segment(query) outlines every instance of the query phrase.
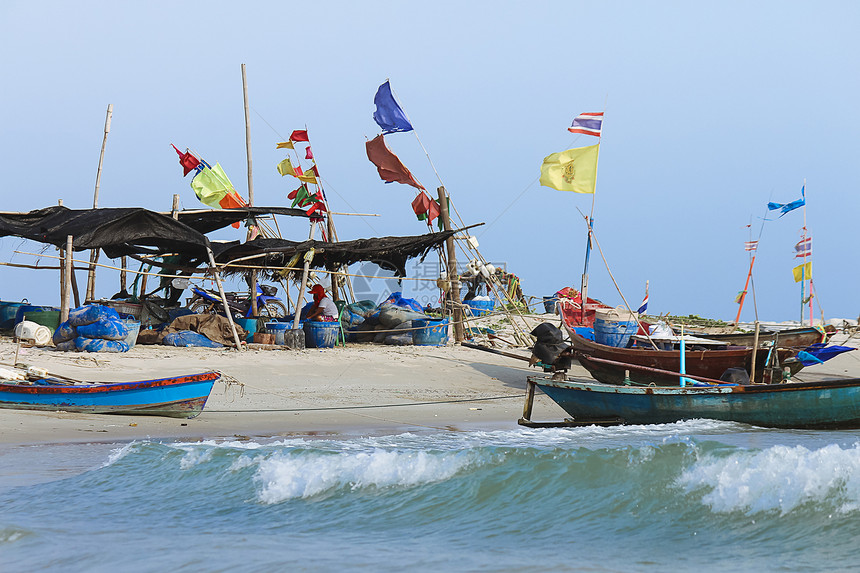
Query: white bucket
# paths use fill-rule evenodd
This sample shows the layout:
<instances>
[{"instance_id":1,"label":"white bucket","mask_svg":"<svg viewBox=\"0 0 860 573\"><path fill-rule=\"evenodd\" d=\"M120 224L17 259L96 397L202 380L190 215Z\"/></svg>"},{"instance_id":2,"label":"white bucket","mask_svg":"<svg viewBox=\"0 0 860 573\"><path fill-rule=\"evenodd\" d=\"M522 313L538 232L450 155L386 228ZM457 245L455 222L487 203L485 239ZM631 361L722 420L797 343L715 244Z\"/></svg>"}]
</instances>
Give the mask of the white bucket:
<instances>
[{"instance_id":1,"label":"white bucket","mask_svg":"<svg viewBox=\"0 0 860 573\"><path fill-rule=\"evenodd\" d=\"M46 326L30 321L24 320L16 325L14 331L14 335L17 339L31 341L38 346L46 346L51 342L52 336L52 330Z\"/></svg>"},{"instance_id":2,"label":"white bucket","mask_svg":"<svg viewBox=\"0 0 860 573\"><path fill-rule=\"evenodd\" d=\"M628 311L624 306L619 306L615 308L595 308L595 318L599 318L606 321L626 322L637 319L637 313Z\"/></svg>"}]
</instances>

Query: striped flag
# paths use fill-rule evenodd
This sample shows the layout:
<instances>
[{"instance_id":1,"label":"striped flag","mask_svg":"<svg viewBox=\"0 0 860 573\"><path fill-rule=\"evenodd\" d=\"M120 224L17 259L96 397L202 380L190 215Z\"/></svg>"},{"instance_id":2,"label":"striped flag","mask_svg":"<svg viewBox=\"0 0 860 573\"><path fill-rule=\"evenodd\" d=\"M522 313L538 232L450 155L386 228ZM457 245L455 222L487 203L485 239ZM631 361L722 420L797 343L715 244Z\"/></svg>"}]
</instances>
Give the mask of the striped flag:
<instances>
[{"instance_id":1,"label":"striped flag","mask_svg":"<svg viewBox=\"0 0 860 573\"><path fill-rule=\"evenodd\" d=\"M811 237L807 237L799 241L795 246L795 258L802 258L806 257L811 256L812 252L811 241Z\"/></svg>"},{"instance_id":2,"label":"striped flag","mask_svg":"<svg viewBox=\"0 0 860 573\"><path fill-rule=\"evenodd\" d=\"M572 133L576 133L597 136L601 135L603 116L604 112L586 112L575 117L571 126L567 129Z\"/></svg>"},{"instance_id":3,"label":"striped flag","mask_svg":"<svg viewBox=\"0 0 860 573\"><path fill-rule=\"evenodd\" d=\"M745 251L756 251L757 249L758 241L746 241L745 244Z\"/></svg>"}]
</instances>

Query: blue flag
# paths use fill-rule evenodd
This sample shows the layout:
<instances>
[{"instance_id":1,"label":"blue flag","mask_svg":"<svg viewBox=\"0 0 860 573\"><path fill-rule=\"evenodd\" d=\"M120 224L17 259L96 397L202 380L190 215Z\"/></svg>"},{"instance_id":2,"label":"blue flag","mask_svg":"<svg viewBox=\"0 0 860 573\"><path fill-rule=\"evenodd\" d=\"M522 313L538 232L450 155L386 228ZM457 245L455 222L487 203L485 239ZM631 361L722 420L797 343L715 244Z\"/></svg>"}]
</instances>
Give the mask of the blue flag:
<instances>
[{"instance_id":1,"label":"blue flag","mask_svg":"<svg viewBox=\"0 0 860 573\"><path fill-rule=\"evenodd\" d=\"M782 204L771 202L769 202L767 206L769 210L780 210L781 212L780 218L787 213L801 207L805 205L805 186L803 186L801 191L802 195L801 199L796 200L786 204Z\"/></svg>"},{"instance_id":2,"label":"blue flag","mask_svg":"<svg viewBox=\"0 0 860 573\"><path fill-rule=\"evenodd\" d=\"M413 127L407 118L405 113L396 102L392 94L389 82L388 80L379 87L374 99L376 110L373 114L373 118L378 125L382 128L383 134L412 131Z\"/></svg>"}]
</instances>

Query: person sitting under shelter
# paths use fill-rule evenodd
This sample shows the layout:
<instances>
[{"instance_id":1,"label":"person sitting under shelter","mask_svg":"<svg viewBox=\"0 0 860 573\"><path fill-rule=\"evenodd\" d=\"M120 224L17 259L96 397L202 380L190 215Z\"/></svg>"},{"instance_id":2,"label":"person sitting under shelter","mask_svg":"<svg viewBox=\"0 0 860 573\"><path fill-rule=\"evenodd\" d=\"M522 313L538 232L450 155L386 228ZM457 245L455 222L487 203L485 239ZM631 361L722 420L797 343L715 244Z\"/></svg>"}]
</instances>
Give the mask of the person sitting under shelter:
<instances>
[{"instance_id":1,"label":"person sitting under shelter","mask_svg":"<svg viewBox=\"0 0 860 573\"><path fill-rule=\"evenodd\" d=\"M309 294L313 295L314 303L307 315L306 320L315 321L334 321L338 319L339 312L334 302L326 294L325 289L322 285L316 284L309 290Z\"/></svg>"}]
</instances>

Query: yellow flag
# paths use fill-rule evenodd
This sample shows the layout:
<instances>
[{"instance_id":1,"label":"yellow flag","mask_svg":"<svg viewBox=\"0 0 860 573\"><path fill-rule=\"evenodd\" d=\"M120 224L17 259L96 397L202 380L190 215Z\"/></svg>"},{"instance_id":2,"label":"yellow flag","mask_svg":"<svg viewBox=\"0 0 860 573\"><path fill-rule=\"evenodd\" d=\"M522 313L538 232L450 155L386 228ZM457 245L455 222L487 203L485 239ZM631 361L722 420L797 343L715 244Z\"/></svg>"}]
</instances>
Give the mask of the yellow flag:
<instances>
[{"instance_id":1,"label":"yellow flag","mask_svg":"<svg viewBox=\"0 0 860 573\"><path fill-rule=\"evenodd\" d=\"M277 143L277 149L281 149L283 148L290 149L294 149L294 145L292 141L288 141L284 142L281 142Z\"/></svg>"},{"instance_id":2,"label":"yellow flag","mask_svg":"<svg viewBox=\"0 0 860 573\"><path fill-rule=\"evenodd\" d=\"M802 280L807 280L811 278L811 262L807 262L805 263L793 268L793 274L795 282L799 282Z\"/></svg>"},{"instance_id":3,"label":"yellow flag","mask_svg":"<svg viewBox=\"0 0 860 573\"><path fill-rule=\"evenodd\" d=\"M302 175L299 175L298 178L302 182L316 184L317 180L313 171L309 170Z\"/></svg>"},{"instance_id":4,"label":"yellow flag","mask_svg":"<svg viewBox=\"0 0 860 573\"><path fill-rule=\"evenodd\" d=\"M279 173L283 176L288 175L296 176L296 173L293 167L289 158L286 158L277 165L277 169Z\"/></svg>"},{"instance_id":5,"label":"yellow flag","mask_svg":"<svg viewBox=\"0 0 860 573\"><path fill-rule=\"evenodd\" d=\"M540 184L557 190L591 194L595 192L596 178L599 144L591 146L571 149L566 151L551 154L544 159L541 168Z\"/></svg>"}]
</instances>

